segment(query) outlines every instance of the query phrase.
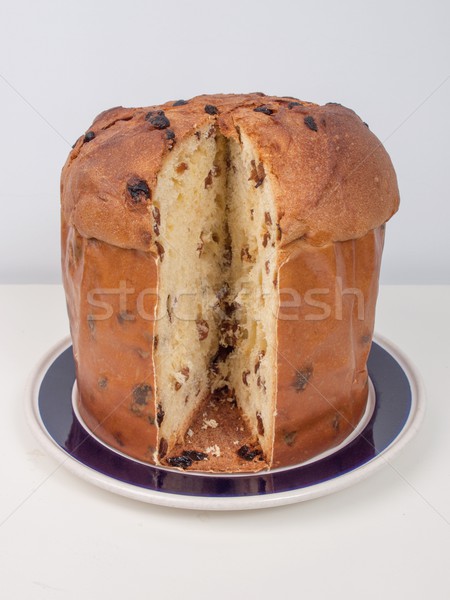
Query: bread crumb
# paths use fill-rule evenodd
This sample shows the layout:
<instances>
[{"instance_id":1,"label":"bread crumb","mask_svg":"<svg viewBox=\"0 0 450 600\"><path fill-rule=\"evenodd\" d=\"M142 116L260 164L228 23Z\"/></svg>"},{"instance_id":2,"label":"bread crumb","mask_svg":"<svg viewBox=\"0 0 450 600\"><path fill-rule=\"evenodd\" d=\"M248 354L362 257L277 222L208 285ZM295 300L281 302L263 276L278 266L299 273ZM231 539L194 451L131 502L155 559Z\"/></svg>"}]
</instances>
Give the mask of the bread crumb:
<instances>
[{"instance_id":1,"label":"bread crumb","mask_svg":"<svg viewBox=\"0 0 450 600\"><path fill-rule=\"evenodd\" d=\"M214 446L207 447L205 451L207 454L211 454L213 456L220 457L221 453L220 448L218 445L214 445Z\"/></svg>"},{"instance_id":2,"label":"bread crumb","mask_svg":"<svg viewBox=\"0 0 450 600\"><path fill-rule=\"evenodd\" d=\"M203 419L203 424L201 428L203 429L207 429L209 427L214 428L218 427L218 422L214 419Z\"/></svg>"}]
</instances>

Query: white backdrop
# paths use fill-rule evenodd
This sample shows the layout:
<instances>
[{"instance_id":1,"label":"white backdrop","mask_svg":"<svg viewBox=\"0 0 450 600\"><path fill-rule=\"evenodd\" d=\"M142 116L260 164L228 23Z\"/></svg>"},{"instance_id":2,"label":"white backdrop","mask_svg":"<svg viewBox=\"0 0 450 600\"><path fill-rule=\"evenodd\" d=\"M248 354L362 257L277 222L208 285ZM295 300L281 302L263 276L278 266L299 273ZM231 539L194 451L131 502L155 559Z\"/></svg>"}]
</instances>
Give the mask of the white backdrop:
<instances>
[{"instance_id":1,"label":"white backdrop","mask_svg":"<svg viewBox=\"0 0 450 600\"><path fill-rule=\"evenodd\" d=\"M450 5L446 0L416 1L327 1L261 0L217 2L210 0L102 0L50 1L0 0L0 98L1 106L0 153L0 283L59 281L59 173L73 141L89 127L94 115L114 105L137 106L190 97L199 93L262 91L270 94L289 95L320 103L336 101L354 109L386 145L397 171L402 199L401 210L388 227L382 279L384 283L450 283L450 197L448 181L449 161L450 49L448 29Z\"/></svg>"}]
</instances>

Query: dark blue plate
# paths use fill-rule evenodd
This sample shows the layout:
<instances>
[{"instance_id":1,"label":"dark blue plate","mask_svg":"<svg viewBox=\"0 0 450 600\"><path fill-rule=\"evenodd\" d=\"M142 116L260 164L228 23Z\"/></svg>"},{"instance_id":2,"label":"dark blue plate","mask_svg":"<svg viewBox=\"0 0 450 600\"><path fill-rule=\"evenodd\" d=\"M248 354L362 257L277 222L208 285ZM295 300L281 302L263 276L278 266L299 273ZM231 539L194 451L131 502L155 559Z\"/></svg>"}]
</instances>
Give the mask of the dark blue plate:
<instances>
[{"instance_id":1,"label":"dark blue plate","mask_svg":"<svg viewBox=\"0 0 450 600\"><path fill-rule=\"evenodd\" d=\"M362 472L364 467L371 465L402 439L404 443L416 430L423 411L419 399L420 383L407 359L387 341L378 339L372 346L368 363L369 373L375 392L375 407L372 417L360 434L347 445L322 459L292 468L247 475L229 476L172 471L144 464L124 456L100 443L85 430L76 417L72 405L72 391L75 379L74 361L71 346L59 344L35 375L33 387L33 416L46 440L39 434L46 447L51 439L53 451L56 445L65 455L66 466L73 466L80 476L112 491L149 502L189 508L253 508L298 501L325 494L351 484L347 476L358 471L355 481L368 474Z\"/></svg>"}]
</instances>

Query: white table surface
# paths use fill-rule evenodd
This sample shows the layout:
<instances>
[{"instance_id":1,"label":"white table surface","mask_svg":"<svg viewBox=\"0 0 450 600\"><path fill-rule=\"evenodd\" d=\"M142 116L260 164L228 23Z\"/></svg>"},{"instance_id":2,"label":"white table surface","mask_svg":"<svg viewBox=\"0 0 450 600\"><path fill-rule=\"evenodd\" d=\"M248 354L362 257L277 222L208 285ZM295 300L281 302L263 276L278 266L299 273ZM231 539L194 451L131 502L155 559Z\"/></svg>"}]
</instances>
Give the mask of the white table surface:
<instances>
[{"instance_id":1,"label":"white table surface","mask_svg":"<svg viewBox=\"0 0 450 600\"><path fill-rule=\"evenodd\" d=\"M78 479L47 456L29 430L24 417L25 386L29 374L44 353L69 332L62 286L0 286L0 372L2 385L0 431L0 471L3 484L0 495L0 597L6 599L121 599L241 599L258 600L286 598L318 599L450 599L450 317L450 286L383 286L380 292L376 330L398 344L418 366L427 388L427 414L418 436L388 465L363 482L336 494L307 502L277 508L242 512L207 512L170 509L145 504L112 494Z\"/></svg>"}]
</instances>

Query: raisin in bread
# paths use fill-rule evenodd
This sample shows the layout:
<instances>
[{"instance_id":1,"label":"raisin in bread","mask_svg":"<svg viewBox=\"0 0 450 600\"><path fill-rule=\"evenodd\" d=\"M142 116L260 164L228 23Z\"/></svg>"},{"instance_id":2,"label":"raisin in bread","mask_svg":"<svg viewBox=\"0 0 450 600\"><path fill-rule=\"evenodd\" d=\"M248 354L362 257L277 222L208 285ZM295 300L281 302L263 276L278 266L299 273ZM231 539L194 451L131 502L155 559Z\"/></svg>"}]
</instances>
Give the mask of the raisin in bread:
<instances>
[{"instance_id":1,"label":"raisin in bread","mask_svg":"<svg viewBox=\"0 0 450 600\"><path fill-rule=\"evenodd\" d=\"M137 459L167 467L224 472L250 471L297 464L341 442L358 423L366 407L368 391L367 359L371 344L385 223L398 208L398 190L393 166L383 146L354 112L335 103L321 106L288 98L271 97L258 94L202 96L148 108L114 108L97 116L87 133L77 141L62 172L62 264L77 374L79 412L90 429L107 444Z\"/></svg>"}]
</instances>

